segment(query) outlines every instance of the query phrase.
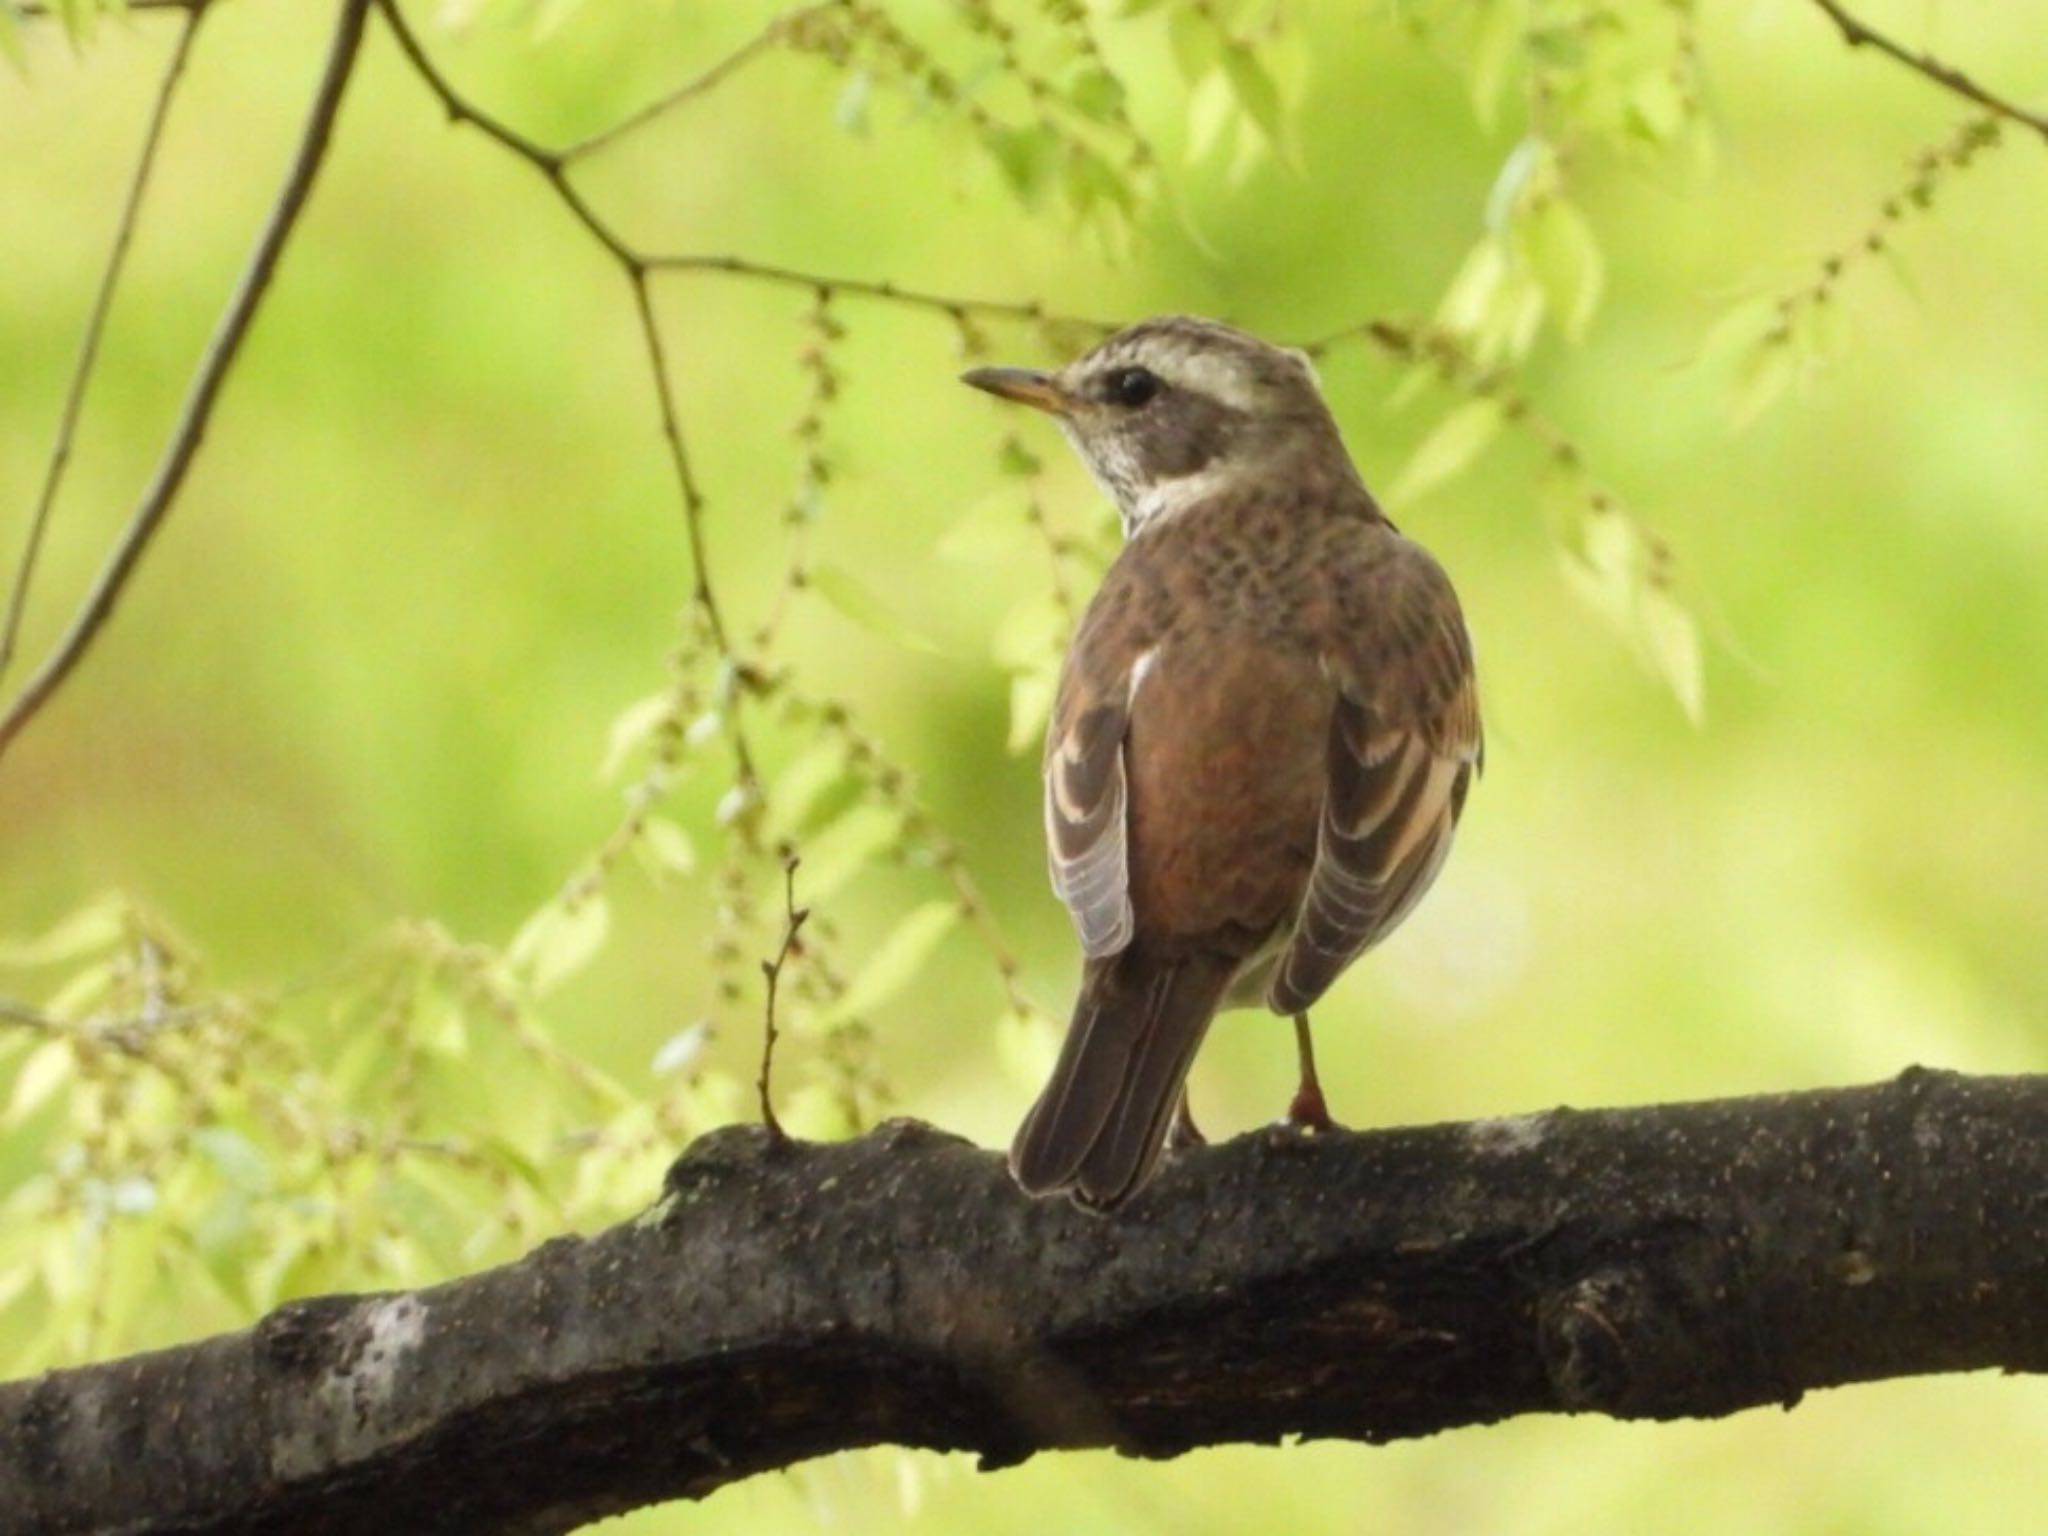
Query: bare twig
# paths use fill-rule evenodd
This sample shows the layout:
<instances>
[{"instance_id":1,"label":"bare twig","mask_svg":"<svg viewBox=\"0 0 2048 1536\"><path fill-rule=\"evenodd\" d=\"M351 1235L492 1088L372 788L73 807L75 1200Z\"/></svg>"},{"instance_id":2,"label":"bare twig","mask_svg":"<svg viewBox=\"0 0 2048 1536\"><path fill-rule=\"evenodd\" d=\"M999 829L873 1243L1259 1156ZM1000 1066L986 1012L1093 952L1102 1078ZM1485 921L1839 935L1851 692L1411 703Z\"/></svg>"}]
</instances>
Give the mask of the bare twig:
<instances>
[{"instance_id":1,"label":"bare twig","mask_svg":"<svg viewBox=\"0 0 2048 1536\"><path fill-rule=\"evenodd\" d=\"M374 0L408 62L453 122L470 124L544 178L577 221L606 249L630 284L656 390L663 434L678 486L693 567L692 596L723 663L745 672L711 581L703 495L693 475L651 290L650 275L660 271L690 271L732 275L807 290L824 298L843 293L949 315L957 321L974 314L1046 325L1067 324L1106 331L1112 327L1055 315L1037 303L967 299L900 287L890 282L832 277L726 255L647 254L630 243L579 193L569 175L573 162L715 83L810 12L787 12L756 40L665 99L607 131L561 151L547 147L470 102L430 58L396 0ZM735 709L725 712L742 791L751 796L759 786L748 738Z\"/></svg>"},{"instance_id":2,"label":"bare twig","mask_svg":"<svg viewBox=\"0 0 2048 1536\"><path fill-rule=\"evenodd\" d=\"M196 0L184 10L185 19L166 66L97 291L92 303L43 482L30 518L25 542L0 628L0 680L4 680L14 655L28 596L54 503L68 464L87 388L92 377L111 306L154 166L167 117L205 10L205 0Z\"/></svg>"},{"instance_id":3,"label":"bare twig","mask_svg":"<svg viewBox=\"0 0 2048 1536\"><path fill-rule=\"evenodd\" d=\"M2048 115L2029 110L1989 90L1965 72L1925 52L1917 52L1869 26L1835 0L1813 0L1835 24L1847 44L1852 47L1871 46L1938 85L2002 117L2030 128L2048 141Z\"/></svg>"},{"instance_id":4,"label":"bare twig","mask_svg":"<svg viewBox=\"0 0 2048 1536\"><path fill-rule=\"evenodd\" d=\"M322 76L290 168L246 268L206 350L173 432L164 458L113 553L66 634L0 720L0 756L67 679L106 622L149 543L165 519L196 456L220 393L266 294L285 245L304 208L327 151L343 94L355 65L370 0L342 0Z\"/></svg>"},{"instance_id":5,"label":"bare twig","mask_svg":"<svg viewBox=\"0 0 2048 1536\"><path fill-rule=\"evenodd\" d=\"M830 5L810 5L773 16L756 35L688 81L608 127L563 149L558 156L560 163L567 166L601 150L644 127L687 102L711 91L742 67L782 42L807 18L831 9Z\"/></svg>"},{"instance_id":6,"label":"bare twig","mask_svg":"<svg viewBox=\"0 0 2048 1536\"><path fill-rule=\"evenodd\" d=\"M62 1032L62 1026L41 1011L25 1003L0 995L0 1021L25 1027L38 1033L54 1035Z\"/></svg>"},{"instance_id":7,"label":"bare twig","mask_svg":"<svg viewBox=\"0 0 2048 1536\"><path fill-rule=\"evenodd\" d=\"M1114 324L1054 313L1037 301L1006 301L957 296L903 287L895 283L811 272L726 254L644 252L631 245L576 190L567 173L572 164L590 151L596 141L586 140L562 150L550 149L472 104L430 59L395 0L375 0L402 51L452 121L468 123L536 170L556 189L572 213L629 273L640 271L688 271L737 276L810 291L857 296L956 317L969 315L1108 332ZM634 121L598 135L599 141L614 137Z\"/></svg>"},{"instance_id":8,"label":"bare twig","mask_svg":"<svg viewBox=\"0 0 2048 1536\"><path fill-rule=\"evenodd\" d=\"M125 8L127 12L199 13L207 9L216 0L126 0ZM13 0L14 14L23 19L58 19L63 13L61 8L44 0Z\"/></svg>"},{"instance_id":9,"label":"bare twig","mask_svg":"<svg viewBox=\"0 0 2048 1536\"><path fill-rule=\"evenodd\" d=\"M1114 323L1055 313L1036 301L1003 301L943 294L904 287L889 281L874 281L810 273L727 254L648 254L644 263L653 270L722 273L824 292L868 298L900 306L927 310L957 319L971 315L1108 333L1118 328Z\"/></svg>"},{"instance_id":10,"label":"bare twig","mask_svg":"<svg viewBox=\"0 0 2048 1536\"><path fill-rule=\"evenodd\" d=\"M787 1140L787 1136L773 1109L771 1086L773 1056L779 1033L776 1015L777 996L781 975L790 957L801 953L800 934L811 909L796 906L794 890L795 874L801 860L791 853L784 858L785 888L785 924L778 952L772 960L762 960L761 967L766 983L763 1049L757 1087L763 1124L775 1141Z\"/></svg>"},{"instance_id":11,"label":"bare twig","mask_svg":"<svg viewBox=\"0 0 2048 1536\"><path fill-rule=\"evenodd\" d=\"M693 597L703 612L713 640L722 655L730 655L733 650L708 573L708 563L702 525L704 498L695 478L681 432L663 341L644 266L635 265L631 270L636 310L647 351L659 403L663 431L683 506L694 568Z\"/></svg>"}]
</instances>

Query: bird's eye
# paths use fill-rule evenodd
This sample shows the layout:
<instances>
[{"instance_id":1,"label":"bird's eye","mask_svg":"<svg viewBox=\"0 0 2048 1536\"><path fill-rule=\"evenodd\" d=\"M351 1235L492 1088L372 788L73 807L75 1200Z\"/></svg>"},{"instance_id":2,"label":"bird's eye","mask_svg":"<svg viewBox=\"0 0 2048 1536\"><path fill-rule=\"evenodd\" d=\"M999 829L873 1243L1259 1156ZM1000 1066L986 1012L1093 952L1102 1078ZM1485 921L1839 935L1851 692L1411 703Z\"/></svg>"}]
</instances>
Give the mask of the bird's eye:
<instances>
[{"instance_id":1,"label":"bird's eye","mask_svg":"<svg viewBox=\"0 0 2048 1536\"><path fill-rule=\"evenodd\" d=\"M1162 382L1157 375L1142 367L1131 367L1118 370L1108 376L1104 390L1108 400L1122 407L1135 409L1144 405L1155 397L1162 387Z\"/></svg>"}]
</instances>

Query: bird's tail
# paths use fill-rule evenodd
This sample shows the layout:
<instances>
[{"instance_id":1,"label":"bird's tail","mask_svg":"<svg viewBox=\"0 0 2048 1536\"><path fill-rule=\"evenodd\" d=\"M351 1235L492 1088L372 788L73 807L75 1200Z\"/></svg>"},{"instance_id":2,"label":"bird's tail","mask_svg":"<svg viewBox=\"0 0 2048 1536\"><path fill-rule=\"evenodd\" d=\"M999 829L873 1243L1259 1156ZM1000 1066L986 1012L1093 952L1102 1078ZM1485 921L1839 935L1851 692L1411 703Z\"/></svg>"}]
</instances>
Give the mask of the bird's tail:
<instances>
[{"instance_id":1,"label":"bird's tail","mask_svg":"<svg viewBox=\"0 0 2048 1536\"><path fill-rule=\"evenodd\" d=\"M1124 1202L1147 1182L1158 1162L1187 1073L1234 969L1220 957L1184 952L1169 957L1149 954L1135 946L1118 955L1089 964L1062 1050L1049 1082L1019 1130L1010 1153L1010 1168L1020 1186L1034 1195L1071 1191L1078 1203L1106 1211Z\"/></svg>"}]
</instances>

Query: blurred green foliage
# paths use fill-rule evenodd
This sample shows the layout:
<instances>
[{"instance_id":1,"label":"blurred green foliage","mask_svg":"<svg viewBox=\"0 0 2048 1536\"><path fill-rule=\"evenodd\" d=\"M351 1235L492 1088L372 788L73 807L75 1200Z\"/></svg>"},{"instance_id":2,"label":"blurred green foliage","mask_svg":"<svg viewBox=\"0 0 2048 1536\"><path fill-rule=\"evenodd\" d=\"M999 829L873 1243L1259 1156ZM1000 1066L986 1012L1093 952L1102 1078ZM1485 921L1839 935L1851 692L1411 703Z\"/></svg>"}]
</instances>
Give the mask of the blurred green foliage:
<instances>
[{"instance_id":1,"label":"blurred green foliage","mask_svg":"<svg viewBox=\"0 0 2048 1536\"><path fill-rule=\"evenodd\" d=\"M427 51L471 100L549 146L600 132L710 69L699 92L576 161L573 182L640 251L738 258L655 275L656 312L697 483L719 624L701 603L630 289L544 181L444 113L375 24L324 177L180 506L88 663L0 769L0 1367L9 1374L231 1327L292 1294L425 1282L631 1212L690 1133L751 1112L765 960L783 932L785 856L812 917L784 978L778 1107L797 1132L833 1136L909 1111L999 1144L1044 1068L1076 967L1066 923L1042 884L1034 750L1066 630L1115 546L1103 505L1051 434L952 384L965 359L1057 360L1112 320L1188 308L1310 345L1367 478L1454 573L1478 641L1492 752L1457 854L1429 903L1321 1012L1326 1077L1342 1115L1372 1123L1847 1082L1922 1063L2039 1071L2048 1048L2037 926L2048 905L2048 611L2035 590L2048 555L2048 394L2031 339L2048 326L2039 148L1901 68L1844 49L1818 9L1643 0L1389 0L1377 6L1157 0L854 0L811 7L424 0L409 12ZM984 1480L937 1458L887 1453L831 1461L628 1526L1034 1528L1903 1532L2021 1529L2038 1511L2039 1382L1950 1379L1825 1393L1794 1413L1675 1428L1527 1421L1414 1446L1213 1452L1158 1469L1069 1456ZM220 0L179 95L23 633L27 662L54 639L143 480L303 113L329 8ZM1 17L0 556L17 549L142 114L178 21L66 0L58 23ZM2048 88L2037 7L1869 5L1870 16L2025 93ZM1284 1033L1244 1014L1217 1029L1193 1085L1212 1132L1278 1112L1292 1061Z\"/></svg>"}]
</instances>

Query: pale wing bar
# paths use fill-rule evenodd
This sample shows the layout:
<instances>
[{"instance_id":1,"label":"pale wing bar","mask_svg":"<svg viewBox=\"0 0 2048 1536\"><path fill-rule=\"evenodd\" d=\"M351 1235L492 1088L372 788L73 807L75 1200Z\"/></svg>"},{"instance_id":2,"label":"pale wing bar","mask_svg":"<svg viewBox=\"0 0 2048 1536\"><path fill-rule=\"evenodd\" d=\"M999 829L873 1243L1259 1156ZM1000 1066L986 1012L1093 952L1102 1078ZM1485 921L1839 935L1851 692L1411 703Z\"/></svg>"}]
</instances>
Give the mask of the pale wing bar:
<instances>
[{"instance_id":1,"label":"pale wing bar","mask_svg":"<svg viewBox=\"0 0 2048 1536\"><path fill-rule=\"evenodd\" d=\"M1072 913L1086 957L1099 958L1119 952L1129 944L1134 929L1128 877L1127 786L1123 749L1128 717L1124 709L1104 704L1084 713L1050 745L1045 766L1045 813L1049 867L1053 888Z\"/></svg>"},{"instance_id":2,"label":"pale wing bar","mask_svg":"<svg viewBox=\"0 0 2048 1536\"><path fill-rule=\"evenodd\" d=\"M1328 666L1340 689L1328 736L1326 788L1315 863L1292 936L1269 989L1268 1001L1276 1011L1298 1014L1314 1002L1358 955L1393 931L1419 901L1442 866L1482 751L1469 642L1443 575L1421 550L1405 543L1399 554L1379 565L1365 586L1365 621L1334 640Z\"/></svg>"}]
</instances>

